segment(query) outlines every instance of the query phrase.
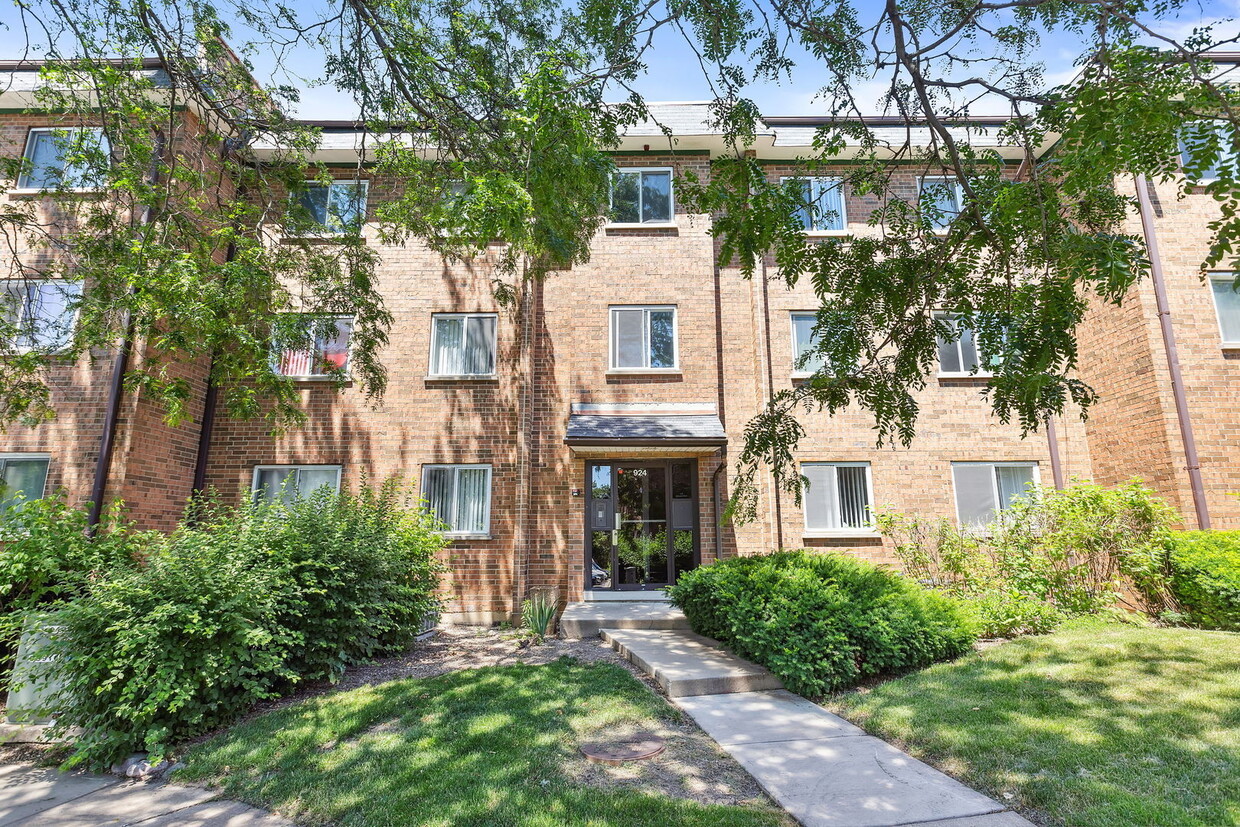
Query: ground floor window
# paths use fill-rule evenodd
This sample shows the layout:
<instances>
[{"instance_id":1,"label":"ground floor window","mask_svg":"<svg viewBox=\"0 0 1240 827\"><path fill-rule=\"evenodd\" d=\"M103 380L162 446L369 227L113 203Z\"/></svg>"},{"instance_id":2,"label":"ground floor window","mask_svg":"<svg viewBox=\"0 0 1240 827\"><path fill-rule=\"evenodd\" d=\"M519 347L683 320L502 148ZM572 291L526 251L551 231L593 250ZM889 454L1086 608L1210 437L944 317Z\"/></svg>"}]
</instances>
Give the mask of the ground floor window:
<instances>
[{"instance_id":1,"label":"ground floor window","mask_svg":"<svg viewBox=\"0 0 1240 827\"><path fill-rule=\"evenodd\" d=\"M958 522L962 526L984 526L994 521L1001 513L1009 508L1014 499L1026 493L1030 485L1037 482L1037 464L1032 462L957 462L952 464Z\"/></svg>"},{"instance_id":2,"label":"ground floor window","mask_svg":"<svg viewBox=\"0 0 1240 827\"><path fill-rule=\"evenodd\" d=\"M339 491L341 465L267 465L255 467L253 476L252 489L256 500L270 502L279 500L287 504L301 497L307 497L321 488L328 488L334 492Z\"/></svg>"},{"instance_id":3,"label":"ground floor window","mask_svg":"<svg viewBox=\"0 0 1240 827\"><path fill-rule=\"evenodd\" d=\"M490 465L471 464L467 465L427 465L423 467L423 479L422 490L428 508L447 528L447 532L455 535L488 536L489 530L492 469Z\"/></svg>"},{"instance_id":4,"label":"ground floor window","mask_svg":"<svg viewBox=\"0 0 1240 827\"><path fill-rule=\"evenodd\" d=\"M806 530L812 532L837 532L869 529L871 523L870 508L871 499L870 464L862 462L839 462L835 463L802 463L800 472L809 483L802 496Z\"/></svg>"},{"instance_id":5,"label":"ground floor window","mask_svg":"<svg viewBox=\"0 0 1240 827\"><path fill-rule=\"evenodd\" d=\"M0 516L25 501L40 499L44 495L50 458L44 455L18 454L0 454Z\"/></svg>"}]
</instances>

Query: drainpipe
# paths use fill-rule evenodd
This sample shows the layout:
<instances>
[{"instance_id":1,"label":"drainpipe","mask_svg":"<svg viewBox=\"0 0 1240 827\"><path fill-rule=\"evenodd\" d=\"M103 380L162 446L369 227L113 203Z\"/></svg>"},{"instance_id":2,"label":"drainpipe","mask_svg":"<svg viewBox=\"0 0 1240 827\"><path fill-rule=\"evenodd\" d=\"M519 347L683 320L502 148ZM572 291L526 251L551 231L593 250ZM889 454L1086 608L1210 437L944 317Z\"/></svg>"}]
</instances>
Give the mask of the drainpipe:
<instances>
[{"instance_id":1,"label":"drainpipe","mask_svg":"<svg viewBox=\"0 0 1240 827\"><path fill-rule=\"evenodd\" d=\"M1060 457L1059 444L1055 422L1053 416L1048 416L1045 421L1048 444L1054 487L1058 490L1064 489L1064 477Z\"/></svg>"},{"instance_id":2,"label":"drainpipe","mask_svg":"<svg viewBox=\"0 0 1240 827\"><path fill-rule=\"evenodd\" d=\"M725 471L727 461L725 452L721 449L721 462L712 475L712 489L713 505L715 558L718 563L723 557L722 507L720 499L720 487L719 482L721 473Z\"/></svg>"},{"instance_id":3,"label":"drainpipe","mask_svg":"<svg viewBox=\"0 0 1240 827\"><path fill-rule=\"evenodd\" d=\"M764 253L761 269L762 290L763 329L766 364L766 400L768 405L774 394L774 387L771 339L770 328L771 324L767 267ZM776 541L777 549L782 549L784 545L782 519L782 501L780 487L773 479L773 493L776 528Z\"/></svg>"},{"instance_id":4,"label":"drainpipe","mask_svg":"<svg viewBox=\"0 0 1240 827\"><path fill-rule=\"evenodd\" d=\"M1201 474L1195 439L1185 393L1165 284L1147 181L1144 175L1137 175L1135 179L1136 191L1143 234L1151 265L1151 274L1162 338L1166 354L1172 390L1193 498L1198 528L1209 529L1211 525Z\"/></svg>"},{"instance_id":5,"label":"drainpipe","mask_svg":"<svg viewBox=\"0 0 1240 827\"><path fill-rule=\"evenodd\" d=\"M199 442L196 457L193 482L191 492L191 498L201 494L205 486L205 480L214 420L218 402L218 388L213 380L214 360L213 356L210 364L204 398L204 404Z\"/></svg>"}]
</instances>

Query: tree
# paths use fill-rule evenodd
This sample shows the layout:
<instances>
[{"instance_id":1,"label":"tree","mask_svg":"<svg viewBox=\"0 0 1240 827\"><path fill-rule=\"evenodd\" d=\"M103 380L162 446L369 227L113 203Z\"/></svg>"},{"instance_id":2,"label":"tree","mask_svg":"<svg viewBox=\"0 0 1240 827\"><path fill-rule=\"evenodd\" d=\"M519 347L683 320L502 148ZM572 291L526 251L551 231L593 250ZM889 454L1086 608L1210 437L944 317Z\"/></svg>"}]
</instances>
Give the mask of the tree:
<instances>
[{"instance_id":1,"label":"tree","mask_svg":"<svg viewBox=\"0 0 1240 827\"><path fill-rule=\"evenodd\" d=\"M1034 431L1047 416L1093 403L1095 392L1076 377L1076 331L1091 300L1118 302L1148 268L1141 239L1118 232L1133 203L1131 175L1165 182L1178 173L1181 148L1189 178L1216 167L1218 177L1206 187L1220 207L1207 264L1234 263L1237 238L1237 90L1219 79L1209 53L1237 40L1204 23L1178 40L1171 33L1191 7L1181 0L953 0L945 3L782 0L579 0L488 0L468 4L403 0L327 0L308 12L270 2L44 0L21 8L29 42L64 64L47 69L49 79L78 78L77 92L51 92L66 109L104 100L114 164L101 169L129 217L123 226L91 205L63 267L103 283L86 298L78 349L116 335L124 310L163 352L216 358L215 381L230 387L233 412L254 414L265 392L277 400L274 422L297 418L288 385L270 369L273 315L299 301L311 320L346 304L357 304L364 385L376 393L383 387L377 353L388 320L366 274L373 265L362 245L271 245L269 235L284 228L282 192L314 172L299 155L315 136L281 114L294 89L262 90L220 44L224 38L280 58L311 48L322 56L323 81L354 94L377 173L406 178L411 184L377 215L385 239L420 238L451 257L474 256L496 237L507 242L495 276L498 294L512 300L528 281L583 261L606 208L610 164L605 152L625 126L649 114L633 86L657 37L683 36L718 95L711 114L737 151L716 163L709 181L682 180L680 193L698 210L713 212L723 258L752 276L773 260L778 279L808 279L821 301L816 320L818 370L807 383L775 395L747 429L735 504L740 514L753 505L753 477L763 464L796 496L802 486L792 456L801 432L798 412L862 406L873 413L878 441L908 444L916 431L917 392L936 361L936 340L952 333L941 307L977 331L978 349L995 360L986 391L998 417ZM826 118L803 165L810 173L849 148L844 184L881 204L868 218L882 233L850 241L807 242L799 223L806 197L795 185L770 183L750 153L757 122L753 84L787 78L795 71L821 76ZM166 163L158 180L143 176L172 103L188 94L220 102L208 129L245 193L217 193L209 211L178 196L205 171ZM909 167L960 182L959 212L897 197L894 177ZM0 381L6 417L44 414L36 360ZM1011 112L999 138L1024 159L1016 176L993 149L971 141L970 116L982 106ZM1049 85L1036 53L1042 37L1067 35L1081 48L1075 78ZM884 85L880 103L902 128L902 139L879 141L865 123L855 89L878 80ZM132 61L153 52L169 67L173 92L155 102ZM177 412L178 387L155 364L131 371L132 380L161 389ZM275 149L260 158L237 138L252 133ZM210 301L187 301L186 280L209 287ZM4 215L5 227L30 233L28 217ZM186 336L190 322L212 331L204 340ZM58 192L56 202L81 211L83 202ZM119 55L132 62L121 69L103 59Z\"/></svg>"}]
</instances>

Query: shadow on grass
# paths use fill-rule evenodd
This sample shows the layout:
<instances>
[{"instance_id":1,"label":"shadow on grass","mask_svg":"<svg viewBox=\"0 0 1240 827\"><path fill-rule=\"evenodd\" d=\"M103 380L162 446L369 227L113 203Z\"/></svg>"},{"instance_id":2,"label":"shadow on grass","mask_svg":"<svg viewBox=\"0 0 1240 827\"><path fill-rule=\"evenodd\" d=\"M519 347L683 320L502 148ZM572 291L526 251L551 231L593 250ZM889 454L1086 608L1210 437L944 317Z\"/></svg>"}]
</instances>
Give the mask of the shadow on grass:
<instances>
[{"instance_id":1,"label":"shadow on grass","mask_svg":"<svg viewBox=\"0 0 1240 827\"><path fill-rule=\"evenodd\" d=\"M518 665L463 671L423 680L404 680L313 699L254 719L192 749L180 779L219 785L227 795L276 810L307 824L331 822L346 825L600 825L762 825L779 823L778 817L759 809L709 806L621 789L600 789L571 783L562 770L581 740L616 727L649 725L678 715L618 666L561 660L545 666Z\"/></svg>"},{"instance_id":2,"label":"shadow on grass","mask_svg":"<svg viewBox=\"0 0 1240 827\"><path fill-rule=\"evenodd\" d=\"M829 704L881 737L891 738L950 772L1009 803L1025 807L1047 823L1081 825L1240 825L1240 635L1190 630L1105 627L1020 640L953 663L942 664L864 692L839 696Z\"/></svg>"}]
</instances>

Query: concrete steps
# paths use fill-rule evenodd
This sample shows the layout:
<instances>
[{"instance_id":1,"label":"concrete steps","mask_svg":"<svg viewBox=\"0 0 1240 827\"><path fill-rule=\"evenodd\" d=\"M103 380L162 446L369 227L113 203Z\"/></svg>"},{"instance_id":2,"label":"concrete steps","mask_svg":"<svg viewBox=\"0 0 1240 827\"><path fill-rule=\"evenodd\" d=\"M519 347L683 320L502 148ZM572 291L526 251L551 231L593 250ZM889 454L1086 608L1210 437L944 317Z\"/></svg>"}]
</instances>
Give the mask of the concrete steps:
<instances>
[{"instance_id":1,"label":"concrete steps","mask_svg":"<svg viewBox=\"0 0 1240 827\"><path fill-rule=\"evenodd\" d=\"M560 628L565 638L579 638L597 637L602 629L640 629L689 630L689 624L682 612L668 603L649 601L645 602L590 602L572 603L567 606L560 619Z\"/></svg>"},{"instance_id":2,"label":"concrete steps","mask_svg":"<svg viewBox=\"0 0 1240 827\"><path fill-rule=\"evenodd\" d=\"M688 631L638 628L623 629L603 628L601 634L620 654L651 676L670 698L781 689L783 684L764 667L746 661L721 649L719 643Z\"/></svg>"}]
</instances>

